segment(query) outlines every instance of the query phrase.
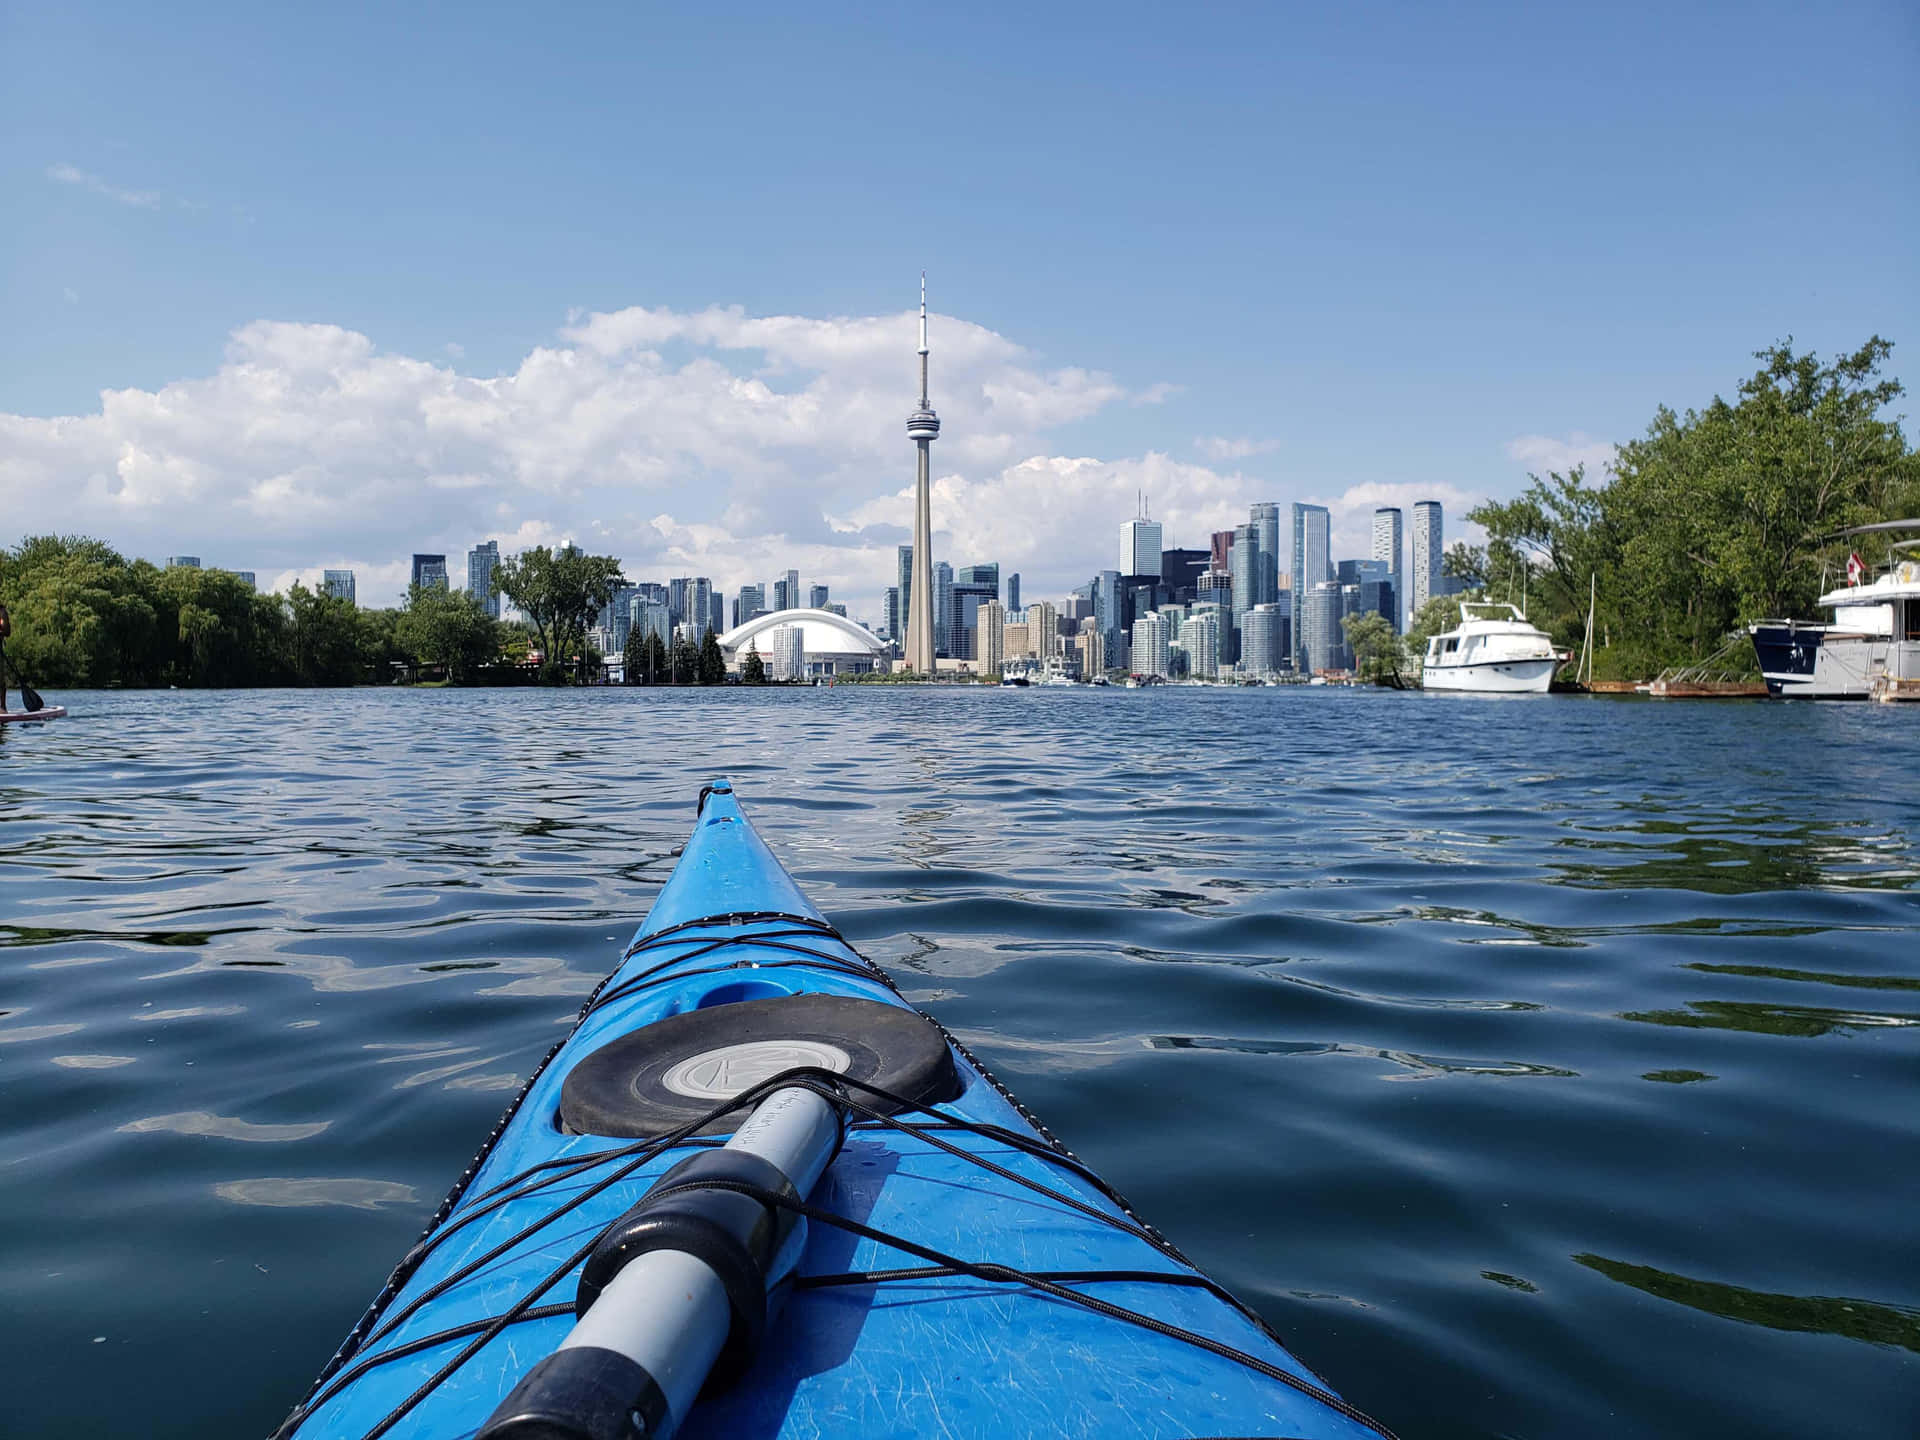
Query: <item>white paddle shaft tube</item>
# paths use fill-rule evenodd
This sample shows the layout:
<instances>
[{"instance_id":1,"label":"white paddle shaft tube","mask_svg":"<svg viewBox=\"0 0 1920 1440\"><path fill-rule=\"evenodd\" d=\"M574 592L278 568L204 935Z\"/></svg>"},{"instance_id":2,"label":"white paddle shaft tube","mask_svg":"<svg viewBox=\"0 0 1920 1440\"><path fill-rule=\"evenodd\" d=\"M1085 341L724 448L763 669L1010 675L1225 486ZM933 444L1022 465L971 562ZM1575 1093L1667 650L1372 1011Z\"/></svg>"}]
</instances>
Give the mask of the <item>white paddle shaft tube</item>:
<instances>
[{"instance_id":1,"label":"white paddle shaft tube","mask_svg":"<svg viewBox=\"0 0 1920 1440\"><path fill-rule=\"evenodd\" d=\"M842 1143L839 1109L813 1090L786 1087L767 1096L723 1148L695 1154L662 1176L640 1203L607 1228L582 1272L576 1324L556 1351L536 1364L494 1412L476 1440L664 1440L680 1425L716 1366L736 1370L748 1361L805 1243L804 1221L767 1197L806 1198Z\"/></svg>"}]
</instances>

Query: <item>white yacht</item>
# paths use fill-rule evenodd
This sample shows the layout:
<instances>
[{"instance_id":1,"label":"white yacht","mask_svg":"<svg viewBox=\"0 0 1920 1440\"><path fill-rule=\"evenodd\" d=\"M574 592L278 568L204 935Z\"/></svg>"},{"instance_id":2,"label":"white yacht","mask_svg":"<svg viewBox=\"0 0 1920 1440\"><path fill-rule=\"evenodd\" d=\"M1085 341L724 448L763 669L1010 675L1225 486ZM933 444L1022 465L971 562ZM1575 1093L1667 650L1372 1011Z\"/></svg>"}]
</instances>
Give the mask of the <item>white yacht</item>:
<instances>
[{"instance_id":1,"label":"white yacht","mask_svg":"<svg viewBox=\"0 0 1920 1440\"><path fill-rule=\"evenodd\" d=\"M1849 561L1847 583L1822 595L1816 604L1833 615L1830 623L1765 619L1748 626L1769 694L1780 697L1821 699L1920 698L1920 558L1920 538L1893 543L1884 570L1872 577L1856 555ZM1840 534L1920 531L1920 518L1859 527Z\"/></svg>"},{"instance_id":2,"label":"white yacht","mask_svg":"<svg viewBox=\"0 0 1920 1440\"><path fill-rule=\"evenodd\" d=\"M1424 662L1422 684L1425 689L1486 693L1547 693L1555 670L1564 657L1555 650L1550 637L1529 623L1521 609L1509 603L1462 601L1460 625L1429 640Z\"/></svg>"}]
</instances>

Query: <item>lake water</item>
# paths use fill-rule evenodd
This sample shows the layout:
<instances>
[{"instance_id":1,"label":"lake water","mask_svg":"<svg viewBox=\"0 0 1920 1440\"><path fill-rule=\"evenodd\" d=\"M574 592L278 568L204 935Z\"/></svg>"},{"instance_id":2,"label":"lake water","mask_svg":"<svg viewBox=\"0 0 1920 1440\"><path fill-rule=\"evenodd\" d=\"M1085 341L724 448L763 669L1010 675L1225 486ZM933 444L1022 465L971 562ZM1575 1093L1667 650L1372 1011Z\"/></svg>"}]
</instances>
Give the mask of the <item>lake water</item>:
<instances>
[{"instance_id":1,"label":"lake water","mask_svg":"<svg viewBox=\"0 0 1920 1440\"><path fill-rule=\"evenodd\" d=\"M302 1392L647 908L689 827L700 782L728 774L765 837L826 914L1200 1264L1262 1311L1306 1363L1406 1437L1912 1436L1920 1424L1920 717L1914 708L1440 696L1335 690L838 690L71 694L68 722L0 733L0 1326L8 1435L249 1435L269 1430Z\"/></svg>"}]
</instances>

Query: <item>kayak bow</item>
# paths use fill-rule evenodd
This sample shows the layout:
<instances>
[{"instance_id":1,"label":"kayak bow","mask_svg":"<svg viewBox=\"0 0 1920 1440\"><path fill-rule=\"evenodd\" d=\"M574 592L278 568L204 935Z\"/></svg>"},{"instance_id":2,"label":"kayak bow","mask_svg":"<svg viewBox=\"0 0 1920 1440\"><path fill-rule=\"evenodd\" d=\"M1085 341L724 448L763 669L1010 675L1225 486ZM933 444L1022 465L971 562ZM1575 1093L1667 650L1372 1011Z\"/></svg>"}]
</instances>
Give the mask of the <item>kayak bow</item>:
<instances>
[{"instance_id":1,"label":"kayak bow","mask_svg":"<svg viewBox=\"0 0 1920 1440\"><path fill-rule=\"evenodd\" d=\"M958 1041L913 1007L819 915L749 824L726 781L703 789L693 835L649 915L566 1039L549 1054L279 1436L514 1437L1009 1435L1378 1437L1388 1432L1322 1385L1229 1293L1203 1275L1034 1120Z\"/></svg>"}]
</instances>

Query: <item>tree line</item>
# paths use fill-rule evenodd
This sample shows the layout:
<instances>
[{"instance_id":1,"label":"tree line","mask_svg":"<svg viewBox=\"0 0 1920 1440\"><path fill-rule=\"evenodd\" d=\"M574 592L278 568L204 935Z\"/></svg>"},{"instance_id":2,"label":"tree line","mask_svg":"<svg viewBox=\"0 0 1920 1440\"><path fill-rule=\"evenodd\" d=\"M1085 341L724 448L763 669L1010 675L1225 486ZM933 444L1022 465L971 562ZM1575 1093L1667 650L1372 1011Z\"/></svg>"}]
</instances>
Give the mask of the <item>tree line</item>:
<instances>
[{"instance_id":1,"label":"tree line","mask_svg":"<svg viewBox=\"0 0 1920 1440\"><path fill-rule=\"evenodd\" d=\"M1882 376L1893 346L1878 336L1828 363L1783 343L1756 353L1760 367L1738 387L1737 395L1682 414L1660 406L1645 435L1617 447L1609 476L1591 478L1581 466L1535 477L1515 500L1482 502L1465 516L1488 534L1483 547L1456 543L1444 556L1444 573L1468 582L1465 597L1524 603L1530 620L1571 653L1580 651L1592 610L1595 679L1645 680L1668 668L1713 662L1730 670L1754 666L1743 627L1764 618L1816 618L1817 597L1841 583L1850 552L1879 561L1859 539L1838 533L1861 524L1920 517L1920 452L1910 446L1890 408L1905 392L1899 381ZM1362 676L1392 683L1417 668L1428 638L1458 625L1460 595L1433 599L1412 619L1402 643L1372 625L1348 632Z\"/></svg>"},{"instance_id":2,"label":"tree line","mask_svg":"<svg viewBox=\"0 0 1920 1440\"><path fill-rule=\"evenodd\" d=\"M338 686L412 679L427 671L453 684L524 682L568 683L594 671L602 657L588 644L588 628L622 582L618 560L566 547L535 547L498 565L495 582L525 619L498 621L476 595L435 586L411 588L399 608L366 608L295 581L286 594L261 594L232 572L131 561L97 538L31 536L0 554L0 598L11 610L14 631L6 650L15 667L35 685L66 688ZM636 634L625 657L628 683L725 683L725 662L711 632L698 648L682 638L669 653L657 637ZM754 655L747 681L765 680Z\"/></svg>"}]
</instances>

